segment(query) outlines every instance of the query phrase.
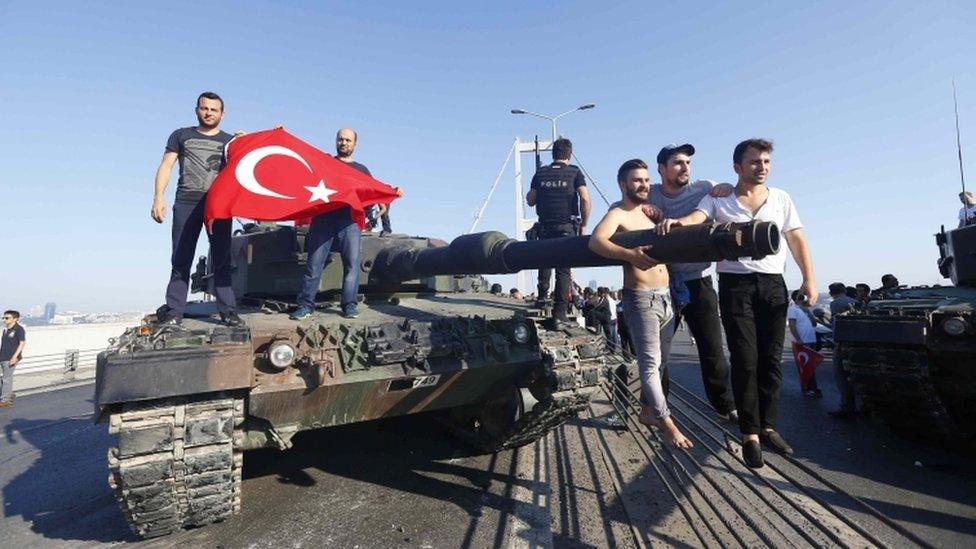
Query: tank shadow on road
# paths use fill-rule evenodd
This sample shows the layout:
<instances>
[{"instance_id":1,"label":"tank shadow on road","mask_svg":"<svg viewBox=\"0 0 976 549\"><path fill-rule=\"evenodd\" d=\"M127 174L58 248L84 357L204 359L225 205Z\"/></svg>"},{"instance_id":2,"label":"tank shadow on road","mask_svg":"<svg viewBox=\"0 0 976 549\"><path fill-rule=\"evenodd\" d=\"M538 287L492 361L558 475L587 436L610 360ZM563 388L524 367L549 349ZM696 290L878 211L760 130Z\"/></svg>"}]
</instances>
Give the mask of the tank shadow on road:
<instances>
[{"instance_id":1,"label":"tank shadow on road","mask_svg":"<svg viewBox=\"0 0 976 549\"><path fill-rule=\"evenodd\" d=\"M0 456L0 477L5 481L2 489L4 526L0 530L0 546L11 546L11 540L31 541L28 529L46 539L87 542L106 542L133 541L137 539L130 531L119 510L113 494L106 481L107 470L106 457L110 439L103 425L94 425L90 417L80 418L40 419L14 418L4 424L4 446Z\"/></svg>"},{"instance_id":2,"label":"tank shadow on road","mask_svg":"<svg viewBox=\"0 0 976 549\"><path fill-rule=\"evenodd\" d=\"M317 481L305 471L311 467L332 474L400 490L453 501L463 507L475 491L480 498L481 491L493 482L514 482L527 486L532 483L530 479L518 480L490 469L484 470L454 463L469 458L488 460L489 456L480 456L472 450L465 448L440 426L431 413L409 416L296 434L293 448L283 453L276 450L260 450L247 453L244 470L244 480L276 474L280 483L301 486L314 486ZM450 482L428 476L424 473L455 477ZM471 513L475 513L474 508L464 507Z\"/></svg>"}]
</instances>

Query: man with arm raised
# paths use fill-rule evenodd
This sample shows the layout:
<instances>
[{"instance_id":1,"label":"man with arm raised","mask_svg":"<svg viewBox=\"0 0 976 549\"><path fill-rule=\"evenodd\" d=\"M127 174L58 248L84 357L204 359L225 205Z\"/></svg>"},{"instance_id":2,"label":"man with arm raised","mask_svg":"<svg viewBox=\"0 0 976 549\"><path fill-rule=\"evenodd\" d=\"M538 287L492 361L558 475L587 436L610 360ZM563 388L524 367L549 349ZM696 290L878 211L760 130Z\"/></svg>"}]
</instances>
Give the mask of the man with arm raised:
<instances>
[{"instance_id":1,"label":"man with arm raised","mask_svg":"<svg viewBox=\"0 0 976 549\"><path fill-rule=\"evenodd\" d=\"M670 340L672 329L668 323L674 314L670 299L667 269L646 254L650 246L629 249L615 244L609 239L617 232L654 228L654 223L642 212L642 205L646 203L650 185L650 178L646 163L638 158L624 163L618 171L618 182L623 199L611 208L594 229L588 247L599 255L624 261L624 286L621 299L635 349L640 374L642 407L638 420L646 425L660 428L669 443L680 448L689 448L693 445L679 430L670 416L662 383L661 366L667 351L662 349Z\"/></svg>"},{"instance_id":2,"label":"man with arm raised","mask_svg":"<svg viewBox=\"0 0 976 549\"><path fill-rule=\"evenodd\" d=\"M743 439L743 458L754 469L764 464L759 440L780 454L792 454L792 448L775 430L782 373L780 367L789 300L783 276L786 259L785 249L780 248L779 252L759 260L745 259L717 263L719 278L719 304L731 360L731 381ZM724 198L705 196L693 212L678 219L664 219L657 230L664 235L674 225L698 224L710 219L720 222L770 221L777 224L803 277L800 291L807 304L813 304L817 297L812 258L801 229L802 225L792 200L785 191L765 186L771 167L772 142L762 139L749 139L738 144L733 153L733 167L739 178L734 193Z\"/></svg>"},{"instance_id":3,"label":"man with arm raised","mask_svg":"<svg viewBox=\"0 0 976 549\"><path fill-rule=\"evenodd\" d=\"M729 381L729 366L722 343L722 331L718 308L718 300L709 271L711 262L669 264L668 268L672 286L679 284L687 289L688 303L682 308L676 303L675 324L676 329L684 317L696 343L705 391L709 401L719 416L728 421L737 422L738 418ZM728 196L734 188L726 183L717 184L707 179L693 181L691 177L692 159L696 149L689 142L681 145L672 143L663 147L657 155L657 167L662 183L651 186L649 194L649 217L658 223L662 218L677 218L693 212L704 196L709 194L716 197Z\"/></svg>"}]
</instances>

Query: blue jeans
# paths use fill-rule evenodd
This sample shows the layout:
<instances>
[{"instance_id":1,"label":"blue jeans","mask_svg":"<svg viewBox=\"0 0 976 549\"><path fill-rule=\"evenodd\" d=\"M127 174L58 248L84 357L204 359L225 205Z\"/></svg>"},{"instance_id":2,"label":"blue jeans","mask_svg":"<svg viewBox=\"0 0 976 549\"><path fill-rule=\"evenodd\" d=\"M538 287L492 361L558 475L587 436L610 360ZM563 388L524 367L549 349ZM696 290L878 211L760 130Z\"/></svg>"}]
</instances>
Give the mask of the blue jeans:
<instances>
[{"instance_id":1,"label":"blue jeans","mask_svg":"<svg viewBox=\"0 0 976 549\"><path fill-rule=\"evenodd\" d=\"M341 306L356 302L359 282L360 228L352 220L349 208L342 208L316 216L312 220L306 239L307 260L302 285L297 298L298 305L314 310L315 298L319 288L321 276L327 259L333 247L334 240L342 261L344 274L342 283Z\"/></svg>"}]
</instances>

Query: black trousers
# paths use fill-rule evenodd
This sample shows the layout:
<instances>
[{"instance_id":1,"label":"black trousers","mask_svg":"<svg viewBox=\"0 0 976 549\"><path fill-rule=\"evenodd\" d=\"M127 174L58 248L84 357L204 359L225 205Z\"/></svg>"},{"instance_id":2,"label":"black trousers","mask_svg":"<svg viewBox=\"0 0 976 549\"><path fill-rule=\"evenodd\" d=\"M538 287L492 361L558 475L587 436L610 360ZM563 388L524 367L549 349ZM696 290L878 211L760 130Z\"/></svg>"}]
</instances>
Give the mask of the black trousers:
<instances>
[{"instance_id":1,"label":"black trousers","mask_svg":"<svg viewBox=\"0 0 976 549\"><path fill-rule=\"evenodd\" d=\"M690 292L690 302L676 315L675 328L683 318L688 325L696 343L700 364L704 388L709 401L717 413L727 414L736 408L729 380L729 367L722 344L722 329L718 307L718 298L710 275L699 279L683 281Z\"/></svg>"},{"instance_id":2,"label":"black trousers","mask_svg":"<svg viewBox=\"0 0 976 549\"><path fill-rule=\"evenodd\" d=\"M205 198L196 203L174 202L172 210L173 225L172 236L171 276L166 291L166 304L172 314L181 318L187 302L191 267L197 243L203 224L203 215ZM211 270L214 274L215 295L219 311L227 312L235 309L235 298L231 285L231 239L232 219L220 219L213 222L213 234L209 234Z\"/></svg>"},{"instance_id":3,"label":"black trousers","mask_svg":"<svg viewBox=\"0 0 976 549\"><path fill-rule=\"evenodd\" d=\"M719 301L723 324L731 357L731 378L734 397L739 416L739 424L742 434L759 434L762 428L775 428L782 375L780 366L785 333L788 298L786 286L782 276L778 274L739 274L719 273Z\"/></svg>"},{"instance_id":4,"label":"black trousers","mask_svg":"<svg viewBox=\"0 0 976 549\"><path fill-rule=\"evenodd\" d=\"M568 310L568 302L572 281L570 268L566 267L556 268L555 283L555 294L553 310L553 317L562 320L566 318ZM575 224L568 222L562 223L542 222L539 235L540 239L557 238L567 236L575 236L576 232ZM541 300L548 297L553 269L540 269L538 275L538 295Z\"/></svg>"}]
</instances>

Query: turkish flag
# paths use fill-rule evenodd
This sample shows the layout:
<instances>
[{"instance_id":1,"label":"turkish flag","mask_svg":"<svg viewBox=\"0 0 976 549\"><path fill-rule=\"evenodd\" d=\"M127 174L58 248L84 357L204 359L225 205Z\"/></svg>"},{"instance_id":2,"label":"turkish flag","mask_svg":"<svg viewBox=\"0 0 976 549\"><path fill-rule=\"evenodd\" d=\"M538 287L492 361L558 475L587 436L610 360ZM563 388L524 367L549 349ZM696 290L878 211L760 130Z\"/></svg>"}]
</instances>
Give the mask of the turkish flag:
<instances>
[{"instance_id":1,"label":"turkish flag","mask_svg":"<svg viewBox=\"0 0 976 549\"><path fill-rule=\"evenodd\" d=\"M264 221L297 220L349 206L354 221L362 228L366 226L364 210L366 206L382 203L388 204L398 197L397 190L362 173L343 162L311 146L282 129L272 129L248 134L233 138L225 148L226 165L219 173L207 194L204 216L208 228L213 219L240 217Z\"/></svg>"},{"instance_id":2,"label":"turkish flag","mask_svg":"<svg viewBox=\"0 0 976 549\"><path fill-rule=\"evenodd\" d=\"M801 389L805 390L809 383L811 377L824 358L820 353L806 346L793 341L792 350L801 384Z\"/></svg>"}]
</instances>

